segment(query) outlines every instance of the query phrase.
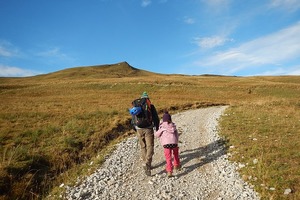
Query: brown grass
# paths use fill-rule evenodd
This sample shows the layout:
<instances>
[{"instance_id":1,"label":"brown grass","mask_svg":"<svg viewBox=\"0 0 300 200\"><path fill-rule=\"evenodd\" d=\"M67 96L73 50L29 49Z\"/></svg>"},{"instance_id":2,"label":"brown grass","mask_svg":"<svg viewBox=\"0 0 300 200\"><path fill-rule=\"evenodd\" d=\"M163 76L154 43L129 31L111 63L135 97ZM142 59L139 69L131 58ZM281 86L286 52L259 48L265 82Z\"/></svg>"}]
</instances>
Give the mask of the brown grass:
<instances>
[{"instance_id":1,"label":"brown grass","mask_svg":"<svg viewBox=\"0 0 300 200\"><path fill-rule=\"evenodd\" d=\"M288 196L299 198L299 168L299 153L295 151L299 146L299 110L300 78L295 76L279 77L239 77L162 75L132 68L126 62L115 65L107 66L98 66L69 69L47 75L25 78L0 78L0 142L1 146L0 179L0 191L1 199L17 198L38 199L49 193L55 194L59 188L52 185L69 184L74 183L76 177L91 172L87 169L93 169L102 162L112 143L134 133L130 128L128 109L131 105L131 101L139 96L143 91L147 91L152 101L160 112L166 108L175 111L217 105L231 105L227 116L223 116L221 130L223 135L229 139L228 145L234 145L233 154L234 161L251 163L254 158L258 159L258 164L254 166L250 164L240 172L246 175L256 177L256 181L250 180L264 198L281 199L284 188L292 188L294 192ZM275 191L264 189L260 184L270 187L276 187ZM96 162L90 166L91 160Z\"/></svg>"}]
</instances>

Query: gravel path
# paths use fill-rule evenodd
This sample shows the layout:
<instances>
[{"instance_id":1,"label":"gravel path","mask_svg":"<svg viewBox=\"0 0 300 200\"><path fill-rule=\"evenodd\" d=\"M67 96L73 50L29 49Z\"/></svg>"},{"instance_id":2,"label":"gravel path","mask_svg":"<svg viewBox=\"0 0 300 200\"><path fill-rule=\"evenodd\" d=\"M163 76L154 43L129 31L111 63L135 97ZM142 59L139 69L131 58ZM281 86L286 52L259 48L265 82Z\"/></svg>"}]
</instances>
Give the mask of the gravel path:
<instances>
[{"instance_id":1,"label":"gravel path","mask_svg":"<svg viewBox=\"0 0 300 200\"><path fill-rule=\"evenodd\" d=\"M136 137L132 137L120 143L114 152L96 172L85 179L78 187L67 187L66 199L91 199L89 200L106 199L110 200L117 199L144 199L148 200L175 199L182 199L187 200L194 199L217 200L248 199L254 200L259 198L256 192L246 183L242 180L236 170L236 165L229 162L225 153L222 139L218 136L217 131L218 119L226 107L213 107L202 109L187 111L171 116L181 134L179 138L180 156L181 162L183 167L181 171L174 173L175 177L167 178L166 174L164 170L165 162L163 154L163 150L159 143L158 139L155 139L155 154L153 158L153 165L152 176L149 177L144 174L139 156L139 148Z\"/></svg>"}]
</instances>

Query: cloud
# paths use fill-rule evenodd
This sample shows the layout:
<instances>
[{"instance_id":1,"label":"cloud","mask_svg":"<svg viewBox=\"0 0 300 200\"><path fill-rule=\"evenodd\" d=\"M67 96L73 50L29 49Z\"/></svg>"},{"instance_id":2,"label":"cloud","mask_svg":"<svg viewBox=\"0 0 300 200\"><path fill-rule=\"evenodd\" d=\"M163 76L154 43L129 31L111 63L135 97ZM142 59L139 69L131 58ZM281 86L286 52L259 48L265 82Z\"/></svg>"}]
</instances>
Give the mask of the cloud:
<instances>
[{"instance_id":1,"label":"cloud","mask_svg":"<svg viewBox=\"0 0 300 200\"><path fill-rule=\"evenodd\" d=\"M218 12L224 10L225 8L229 8L228 7L231 2L231 0L202 0L203 4L204 3L208 6L209 6L211 11Z\"/></svg>"},{"instance_id":2,"label":"cloud","mask_svg":"<svg viewBox=\"0 0 300 200\"><path fill-rule=\"evenodd\" d=\"M141 6L143 7L147 7L148 6L152 3L151 0L142 0Z\"/></svg>"},{"instance_id":3,"label":"cloud","mask_svg":"<svg viewBox=\"0 0 300 200\"><path fill-rule=\"evenodd\" d=\"M0 46L0 56L7 57L11 57L13 53L9 51L9 50L2 46Z\"/></svg>"},{"instance_id":4,"label":"cloud","mask_svg":"<svg viewBox=\"0 0 300 200\"><path fill-rule=\"evenodd\" d=\"M258 67L269 66L273 66L278 68L278 66L289 66L288 62L300 62L300 23L298 23L274 33L251 41L245 43L235 48L232 48L222 52L218 52L211 56L201 60L197 62L197 66L216 67L232 74L242 70L253 69ZM223 42L216 39L207 39L205 40L200 40L200 45L210 47L218 44Z\"/></svg>"},{"instance_id":5,"label":"cloud","mask_svg":"<svg viewBox=\"0 0 300 200\"><path fill-rule=\"evenodd\" d=\"M33 55L32 57L36 60L38 60L41 64L41 65L54 67L63 66L71 66L75 64L77 59L61 51L59 47L54 47L49 49L33 53Z\"/></svg>"},{"instance_id":6,"label":"cloud","mask_svg":"<svg viewBox=\"0 0 300 200\"><path fill-rule=\"evenodd\" d=\"M61 64L62 62L67 63L69 64L74 63L75 59L72 57L62 52L61 51L59 47L55 47L48 50L43 51L35 53L34 56L36 57L40 57L44 60L48 60L48 64L51 63Z\"/></svg>"},{"instance_id":7,"label":"cloud","mask_svg":"<svg viewBox=\"0 0 300 200\"><path fill-rule=\"evenodd\" d=\"M20 77L33 76L38 74L42 74L42 73L30 70L18 68L18 67L7 66L0 64L0 77Z\"/></svg>"},{"instance_id":8,"label":"cloud","mask_svg":"<svg viewBox=\"0 0 300 200\"><path fill-rule=\"evenodd\" d=\"M233 39L226 38L221 36L213 36L211 37L204 37L200 38L198 37L194 38L194 43L198 45L200 47L205 49L209 48L213 48L215 47L224 45L225 43L229 41L233 41Z\"/></svg>"},{"instance_id":9,"label":"cloud","mask_svg":"<svg viewBox=\"0 0 300 200\"><path fill-rule=\"evenodd\" d=\"M300 65L294 67L292 67L291 70L290 70L285 74L288 75L300 75Z\"/></svg>"},{"instance_id":10,"label":"cloud","mask_svg":"<svg viewBox=\"0 0 300 200\"><path fill-rule=\"evenodd\" d=\"M285 67L283 67L283 66L271 69L272 70L266 70L260 73L254 74L254 76L260 75L258 76L276 75L274 76L279 75L300 75L300 65L297 66Z\"/></svg>"},{"instance_id":11,"label":"cloud","mask_svg":"<svg viewBox=\"0 0 300 200\"><path fill-rule=\"evenodd\" d=\"M184 20L185 23L188 24L194 24L195 23L195 19L189 17L185 17Z\"/></svg>"},{"instance_id":12,"label":"cloud","mask_svg":"<svg viewBox=\"0 0 300 200\"><path fill-rule=\"evenodd\" d=\"M272 8L279 8L287 10L291 12L293 12L299 9L300 9L300 1L298 0L271 0L269 6Z\"/></svg>"},{"instance_id":13,"label":"cloud","mask_svg":"<svg viewBox=\"0 0 300 200\"><path fill-rule=\"evenodd\" d=\"M10 57L17 56L18 54L18 52L17 48L16 48L10 43L6 41L2 40L0 42L0 57Z\"/></svg>"},{"instance_id":14,"label":"cloud","mask_svg":"<svg viewBox=\"0 0 300 200\"><path fill-rule=\"evenodd\" d=\"M64 59L68 57L66 54L60 52L60 48L58 47L54 47L54 48L44 51L36 53L37 56L46 57L54 57L62 59Z\"/></svg>"}]
</instances>

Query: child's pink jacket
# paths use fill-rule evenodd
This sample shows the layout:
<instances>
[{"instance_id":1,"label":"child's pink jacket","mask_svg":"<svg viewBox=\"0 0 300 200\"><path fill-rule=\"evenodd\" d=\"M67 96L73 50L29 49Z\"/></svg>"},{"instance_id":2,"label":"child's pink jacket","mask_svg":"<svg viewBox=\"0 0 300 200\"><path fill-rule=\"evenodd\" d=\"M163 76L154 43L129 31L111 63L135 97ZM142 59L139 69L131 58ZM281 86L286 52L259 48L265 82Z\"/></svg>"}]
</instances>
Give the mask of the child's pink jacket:
<instances>
[{"instance_id":1,"label":"child's pink jacket","mask_svg":"<svg viewBox=\"0 0 300 200\"><path fill-rule=\"evenodd\" d=\"M166 122L162 122L159 127L159 130L155 132L155 136L161 139L160 140L161 145L172 144L178 144L178 132L175 123L171 122L171 123Z\"/></svg>"}]
</instances>

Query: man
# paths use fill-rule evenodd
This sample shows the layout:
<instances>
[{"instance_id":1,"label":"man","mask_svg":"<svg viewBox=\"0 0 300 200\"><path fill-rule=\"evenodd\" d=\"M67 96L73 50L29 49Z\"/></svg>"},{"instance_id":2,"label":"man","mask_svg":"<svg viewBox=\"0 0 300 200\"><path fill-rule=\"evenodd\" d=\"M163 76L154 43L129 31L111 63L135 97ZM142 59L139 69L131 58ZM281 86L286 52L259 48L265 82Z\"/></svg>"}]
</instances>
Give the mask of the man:
<instances>
[{"instance_id":1,"label":"man","mask_svg":"<svg viewBox=\"0 0 300 200\"><path fill-rule=\"evenodd\" d=\"M154 132L153 128L155 127L157 131L159 127L159 119L155 106L151 103L148 95L147 92L143 92L141 98L134 101L132 102L133 106L136 106L142 104L147 104L142 108L144 108L142 112L146 113L141 117L142 114L140 113L136 115L133 115L132 119L132 123L137 133L137 136L139 141L141 153L141 157L143 161L143 167L145 171L146 175L151 176L151 169L152 157L154 153ZM146 122L141 122L143 118L147 118ZM136 101L138 102L140 103L136 103ZM148 117L147 115L148 112Z\"/></svg>"}]
</instances>

